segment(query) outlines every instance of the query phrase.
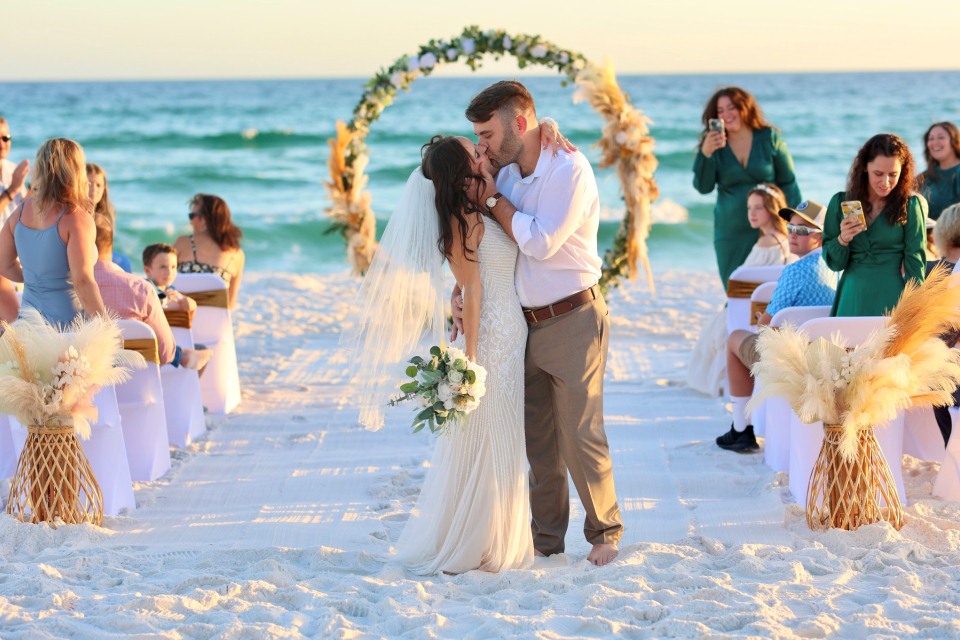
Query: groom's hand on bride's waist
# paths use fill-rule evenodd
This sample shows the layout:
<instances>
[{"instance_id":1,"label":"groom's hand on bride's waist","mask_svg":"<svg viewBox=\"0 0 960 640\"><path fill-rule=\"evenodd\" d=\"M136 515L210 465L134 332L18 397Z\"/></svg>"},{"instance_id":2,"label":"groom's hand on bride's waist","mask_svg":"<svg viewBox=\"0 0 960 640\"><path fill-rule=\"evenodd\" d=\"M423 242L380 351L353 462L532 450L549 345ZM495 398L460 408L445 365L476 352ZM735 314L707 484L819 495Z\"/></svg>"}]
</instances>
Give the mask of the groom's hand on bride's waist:
<instances>
[{"instance_id":1,"label":"groom's hand on bride's waist","mask_svg":"<svg viewBox=\"0 0 960 640\"><path fill-rule=\"evenodd\" d=\"M463 333L463 301L461 288L458 283L454 288L451 295L451 305L453 325L451 332L450 341L455 341L458 336Z\"/></svg>"}]
</instances>

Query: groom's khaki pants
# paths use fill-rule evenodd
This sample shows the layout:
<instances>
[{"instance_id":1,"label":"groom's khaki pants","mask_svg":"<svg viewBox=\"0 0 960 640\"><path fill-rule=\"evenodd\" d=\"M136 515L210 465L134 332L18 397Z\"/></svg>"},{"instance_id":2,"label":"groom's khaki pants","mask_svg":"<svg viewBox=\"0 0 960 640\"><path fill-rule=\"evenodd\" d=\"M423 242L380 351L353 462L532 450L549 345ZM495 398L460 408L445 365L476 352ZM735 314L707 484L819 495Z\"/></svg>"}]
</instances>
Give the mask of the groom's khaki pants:
<instances>
[{"instance_id":1,"label":"groom's khaki pants","mask_svg":"<svg viewBox=\"0 0 960 640\"><path fill-rule=\"evenodd\" d=\"M622 524L615 492L611 461L603 420L603 378L607 356L609 325L608 312L603 298L599 297L591 302L560 316L529 326L525 363L525 429L527 454L530 465L530 491L534 547L546 556L563 552L569 514L568 469L586 513L583 533L590 544L617 543L622 535Z\"/></svg>"}]
</instances>

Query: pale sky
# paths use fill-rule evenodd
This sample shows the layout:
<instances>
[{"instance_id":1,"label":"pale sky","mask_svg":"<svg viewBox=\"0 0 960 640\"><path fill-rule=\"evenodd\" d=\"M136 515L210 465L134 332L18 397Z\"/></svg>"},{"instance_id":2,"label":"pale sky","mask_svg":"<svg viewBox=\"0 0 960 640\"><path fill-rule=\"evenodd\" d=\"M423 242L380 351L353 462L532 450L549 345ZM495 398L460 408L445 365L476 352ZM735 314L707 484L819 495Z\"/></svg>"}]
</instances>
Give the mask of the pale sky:
<instances>
[{"instance_id":1,"label":"pale sky","mask_svg":"<svg viewBox=\"0 0 960 640\"><path fill-rule=\"evenodd\" d=\"M485 2L402 2L395 0L6 0L1 7L5 31L0 51L0 81L25 80L146 79L304 77L366 77L429 40L450 38L470 24L538 35L597 61L610 58L619 73L660 73L946 69L960 69L956 38L960 9L959 0L799 0L724 0L716 3L691 0L557 0L548 4L497 0ZM488 74L517 73L509 60L483 67ZM470 74L465 66L451 65L445 74Z\"/></svg>"}]
</instances>

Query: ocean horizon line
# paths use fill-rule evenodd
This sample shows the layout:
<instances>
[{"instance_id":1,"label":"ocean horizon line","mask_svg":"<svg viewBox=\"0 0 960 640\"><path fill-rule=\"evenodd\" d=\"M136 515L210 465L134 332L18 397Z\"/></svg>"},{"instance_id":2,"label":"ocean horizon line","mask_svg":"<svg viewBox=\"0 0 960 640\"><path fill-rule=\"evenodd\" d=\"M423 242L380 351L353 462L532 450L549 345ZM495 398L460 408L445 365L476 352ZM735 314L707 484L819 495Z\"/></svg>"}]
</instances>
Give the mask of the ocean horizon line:
<instances>
[{"instance_id":1,"label":"ocean horizon line","mask_svg":"<svg viewBox=\"0 0 960 640\"><path fill-rule=\"evenodd\" d=\"M295 75L216 77L152 77L72 78L0 79L0 85L69 84L114 84L161 83L219 83L272 82L353 81L366 82L382 68L366 76L352 75ZM960 67L950 68L895 69L788 70L722 70L645 72L617 72L618 78L661 78L678 77L687 78L725 76L759 76L782 75L786 76L863 75L891 75L960 73ZM466 79L474 77L504 77L504 73L493 70L489 71L481 70L474 72L452 73L443 68L427 77L449 79ZM545 72L541 69L516 69L517 74L527 78L554 78L561 74Z\"/></svg>"}]
</instances>

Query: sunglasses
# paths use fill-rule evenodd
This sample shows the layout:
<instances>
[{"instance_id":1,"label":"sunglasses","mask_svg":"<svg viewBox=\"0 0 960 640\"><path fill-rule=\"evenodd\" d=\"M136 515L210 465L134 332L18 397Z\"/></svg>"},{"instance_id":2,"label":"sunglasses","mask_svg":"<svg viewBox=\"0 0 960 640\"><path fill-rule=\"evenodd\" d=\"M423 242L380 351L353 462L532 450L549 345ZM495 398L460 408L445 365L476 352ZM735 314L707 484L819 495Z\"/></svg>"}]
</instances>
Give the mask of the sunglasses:
<instances>
[{"instance_id":1,"label":"sunglasses","mask_svg":"<svg viewBox=\"0 0 960 640\"><path fill-rule=\"evenodd\" d=\"M819 230L810 228L803 225L796 225L788 224L786 228L788 234L793 234L802 237L807 236L811 234L823 233Z\"/></svg>"},{"instance_id":2,"label":"sunglasses","mask_svg":"<svg viewBox=\"0 0 960 640\"><path fill-rule=\"evenodd\" d=\"M12 140L12 136L8 135L2 135L4 136L0 136L0 141L6 142L10 142Z\"/></svg>"},{"instance_id":3,"label":"sunglasses","mask_svg":"<svg viewBox=\"0 0 960 640\"><path fill-rule=\"evenodd\" d=\"M195 212L189 212L188 215L188 220L192 220L200 216L202 214Z\"/></svg>"}]
</instances>

